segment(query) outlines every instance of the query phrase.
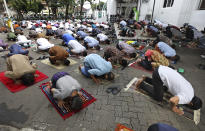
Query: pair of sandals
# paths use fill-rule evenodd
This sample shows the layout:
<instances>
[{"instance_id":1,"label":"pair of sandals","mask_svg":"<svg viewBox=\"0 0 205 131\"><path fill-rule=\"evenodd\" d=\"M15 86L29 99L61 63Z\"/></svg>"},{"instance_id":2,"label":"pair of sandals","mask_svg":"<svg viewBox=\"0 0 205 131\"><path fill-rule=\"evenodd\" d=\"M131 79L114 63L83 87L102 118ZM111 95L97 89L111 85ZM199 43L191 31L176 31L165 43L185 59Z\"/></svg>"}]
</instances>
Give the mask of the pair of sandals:
<instances>
[{"instance_id":1,"label":"pair of sandals","mask_svg":"<svg viewBox=\"0 0 205 131\"><path fill-rule=\"evenodd\" d=\"M43 60L47 58L49 58L49 56L41 56L35 60Z\"/></svg>"},{"instance_id":2,"label":"pair of sandals","mask_svg":"<svg viewBox=\"0 0 205 131\"><path fill-rule=\"evenodd\" d=\"M111 93L111 91L113 95L117 95L121 90L121 88L119 87L113 86L115 87L110 87L106 89L107 94L108 93Z\"/></svg>"}]
</instances>

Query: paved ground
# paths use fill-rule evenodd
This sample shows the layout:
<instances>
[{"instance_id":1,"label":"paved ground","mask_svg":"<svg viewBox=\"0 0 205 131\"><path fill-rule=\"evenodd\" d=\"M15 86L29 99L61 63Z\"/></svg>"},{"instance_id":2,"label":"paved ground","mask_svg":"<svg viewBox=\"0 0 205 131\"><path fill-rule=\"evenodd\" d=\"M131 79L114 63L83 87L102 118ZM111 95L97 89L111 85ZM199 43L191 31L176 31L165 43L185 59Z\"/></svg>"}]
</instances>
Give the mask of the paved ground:
<instances>
[{"instance_id":1,"label":"paved ground","mask_svg":"<svg viewBox=\"0 0 205 131\"><path fill-rule=\"evenodd\" d=\"M47 79L18 93L12 93L7 90L1 82L0 85L1 89L0 94L0 124L15 127L19 129L22 128L30 128L38 130L55 131L114 131L117 123L123 124L136 131L146 131L148 126L157 122L167 123L177 128L181 131L203 131L205 128L205 116L204 118L205 108L202 109L201 114L201 123L197 126L191 121L177 115L169 110L161 108L161 107L151 102L143 96L136 93L132 93L121 91L118 95L114 96L105 92L106 88L112 85L120 86L122 89L135 76L139 77L142 75L151 75L145 72L131 68L125 68L125 70L117 69L112 72L119 75L115 80L106 84L97 86L92 80L84 77L78 72L76 71L78 66L83 62L79 59L71 58L79 62L76 64L68 67L62 70L58 70L41 63L40 61L32 60L37 63L40 71L46 74L51 78L53 74L59 71L67 71L80 82L83 88L97 98L97 101L89 106L85 109L71 117L65 120L62 119L42 93L39 87L40 84L49 80ZM204 97L205 89L204 87L205 83L204 78L205 74L204 70L200 70L196 68L196 65L200 63L205 63L199 56L202 52L202 50L197 49L179 48L176 50L181 57L181 61L173 66L177 67L181 67L185 69L185 73L183 75L192 83L195 90L195 93L205 101L205 95ZM0 57L0 71L5 71L6 67L5 60ZM38 54L30 49L30 54L34 59L38 58L42 54ZM61 40L57 40L51 39L50 41L56 44L61 43ZM0 36L1 39L5 39L6 35L2 33ZM9 130L9 129L1 127L0 130ZM103 50L98 53L102 54ZM13 42L9 42L10 45Z\"/></svg>"}]
</instances>

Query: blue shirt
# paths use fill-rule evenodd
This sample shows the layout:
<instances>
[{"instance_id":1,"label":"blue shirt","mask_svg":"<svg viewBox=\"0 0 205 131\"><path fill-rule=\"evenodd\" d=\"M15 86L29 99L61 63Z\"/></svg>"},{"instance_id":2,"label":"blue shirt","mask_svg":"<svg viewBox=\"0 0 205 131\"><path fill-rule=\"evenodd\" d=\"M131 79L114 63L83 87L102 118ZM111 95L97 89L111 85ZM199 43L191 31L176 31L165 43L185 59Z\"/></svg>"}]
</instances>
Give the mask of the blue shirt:
<instances>
[{"instance_id":1,"label":"blue shirt","mask_svg":"<svg viewBox=\"0 0 205 131\"><path fill-rule=\"evenodd\" d=\"M66 45L68 44L70 40L75 40L75 38L71 35L67 33L65 34L63 34L62 38Z\"/></svg>"},{"instance_id":2,"label":"blue shirt","mask_svg":"<svg viewBox=\"0 0 205 131\"><path fill-rule=\"evenodd\" d=\"M148 28L149 28L155 32L158 32L159 31L156 27L152 26L148 26Z\"/></svg>"},{"instance_id":3,"label":"blue shirt","mask_svg":"<svg viewBox=\"0 0 205 131\"><path fill-rule=\"evenodd\" d=\"M179 131L177 129L171 126L168 125L166 124L158 123L153 125L153 126L157 127L157 128L152 127L153 129L151 129L150 128L147 130L152 131L153 130L153 131ZM154 130L154 129L156 129ZM156 130L157 129L157 130Z\"/></svg>"},{"instance_id":4,"label":"blue shirt","mask_svg":"<svg viewBox=\"0 0 205 131\"><path fill-rule=\"evenodd\" d=\"M86 36L84 39L85 42L87 42L89 47L94 47L98 45L99 45L99 41L93 38L94 37Z\"/></svg>"},{"instance_id":5,"label":"blue shirt","mask_svg":"<svg viewBox=\"0 0 205 131\"><path fill-rule=\"evenodd\" d=\"M100 56L97 54L89 54L91 55L86 56L84 60L84 66L90 68L88 71L91 75L95 75L100 76L105 74L111 72L112 68L112 64L109 62L108 62Z\"/></svg>"},{"instance_id":6,"label":"blue shirt","mask_svg":"<svg viewBox=\"0 0 205 131\"><path fill-rule=\"evenodd\" d=\"M27 50L23 50L21 46L17 44L14 44L10 46L9 49L10 53L8 53L8 56L13 56L11 55L20 54L25 55L29 53L29 51Z\"/></svg>"},{"instance_id":7,"label":"blue shirt","mask_svg":"<svg viewBox=\"0 0 205 131\"><path fill-rule=\"evenodd\" d=\"M84 38L83 39L87 36L88 36L85 32L81 31L79 31L76 33L80 38Z\"/></svg>"},{"instance_id":8,"label":"blue shirt","mask_svg":"<svg viewBox=\"0 0 205 131\"><path fill-rule=\"evenodd\" d=\"M167 44L163 42L159 42L157 45L161 52L167 57L172 57L176 55L176 51L171 47Z\"/></svg>"}]
</instances>

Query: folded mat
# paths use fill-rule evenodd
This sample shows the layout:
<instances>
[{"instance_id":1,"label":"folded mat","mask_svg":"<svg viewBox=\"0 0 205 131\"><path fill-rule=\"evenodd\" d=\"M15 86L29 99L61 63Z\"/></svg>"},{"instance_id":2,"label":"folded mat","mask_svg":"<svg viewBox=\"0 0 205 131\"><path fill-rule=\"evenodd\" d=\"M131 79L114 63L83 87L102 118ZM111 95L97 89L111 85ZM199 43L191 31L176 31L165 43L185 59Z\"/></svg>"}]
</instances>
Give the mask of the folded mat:
<instances>
[{"instance_id":1,"label":"folded mat","mask_svg":"<svg viewBox=\"0 0 205 131\"><path fill-rule=\"evenodd\" d=\"M134 63L131 63L127 66L132 67L136 69L144 71L150 73L154 72L153 71L147 70L141 66L136 62L132 62Z\"/></svg>"},{"instance_id":2,"label":"folded mat","mask_svg":"<svg viewBox=\"0 0 205 131\"><path fill-rule=\"evenodd\" d=\"M65 104L65 106L61 108L58 106L57 101L53 98L51 93L50 92L50 86L49 88L48 83L44 83L40 86L42 91L46 96L47 98L57 111L64 120L76 113L80 111L75 112L71 110L68 104ZM82 94L81 99L82 97L83 102L83 106L81 110L85 108L95 101L97 100L83 89L80 90L80 91Z\"/></svg>"},{"instance_id":3,"label":"folded mat","mask_svg":"<svg viewBox=\"0 0 205 131\"><path fill-rule=\"evenodd\" d=\"M4 73L6 72L1 72L0 75L0 80L10 91L14 93L22 90L28 87L22 84L15 84L13 80L9 78L5 77ZM47 76L41 72L40 73L37 69L35 73L35 75L38 77L35 77L35 82L34 84L44 80L45 79L46 79L49 77Z\"/></svg>"},{"instance_id":4,"label":"folded mat","mask_svg":"<svg viewBox=\"0 0 205 131\"><path fill-rule=\"evenodd\" d=\"M135 131L131 129L126 127L126 126L119 124L118 124L115 130L116 131Z\"/></svg>"},{"instance_id":5,"label":"folded mat","mask_svg":"<svg viewBox=\"0 0 205 131\"><path fill-rule=\"evenodd\" d=\"M143 95L144 96L145 96L151 100L151 102L152 102L159 105L159 106L164 107L168 109L172 109L170 108L169 99L173 96L170 93L166 92L164 92L163 102L161 103L160 103L156 101L151 97L149 96L147 92L142 89L137 89L136 91L136 84L138 80L139 79L135 77L135 78L132 79L127 85L125 89L125 91L129 91L133 92L133 91ZM193 121L197 125L200 121L200 109L198 110L193 110L189 108L184 105L178 105L179 109L183 110L184 112L185 113L181 116L183 116L187 119Z\"/></svg>"},{"instance_id":6,"label":"folded mat","mask_svg":"<svg viewBox=\"0 0 205 131\"><path fill-rule=\"evenodd\" d=\"M41 62L50 66L59 70L64 69L65 67L69 67L65 65L61 62L60 61L59 65L55 65L51 64L48 58L46 59L41 61ZM70 61L70 65L73 65L77 63L75 60L69 59L68 60Z\"/></svg>"}]
</instances>

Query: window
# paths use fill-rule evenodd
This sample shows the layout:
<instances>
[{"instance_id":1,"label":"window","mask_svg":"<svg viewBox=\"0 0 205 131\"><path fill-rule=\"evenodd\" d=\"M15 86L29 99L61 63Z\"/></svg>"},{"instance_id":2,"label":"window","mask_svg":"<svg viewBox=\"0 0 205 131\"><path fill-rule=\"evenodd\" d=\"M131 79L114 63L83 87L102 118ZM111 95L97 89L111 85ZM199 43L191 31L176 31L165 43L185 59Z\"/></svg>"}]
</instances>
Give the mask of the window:
<instances>
[{"instance_id":1,"label":"window","mask_svg":"<svg viewBox=\"0 0 205 131\"><path fill-rule=\"evenodd\" d=\"M172 7L174 3L174 0L164 0L164 3L163 8Z\"/></svg>"},{"instance_id":2,"label":"window","mask_svg":"<svg viewBox=\"0 0 205 131\"><path fill-rule=\"evenodd\" d=\"M205 10L205 0L201 0L200 2L199 9L200 10Z\"/></svg>"}]
</instances>

